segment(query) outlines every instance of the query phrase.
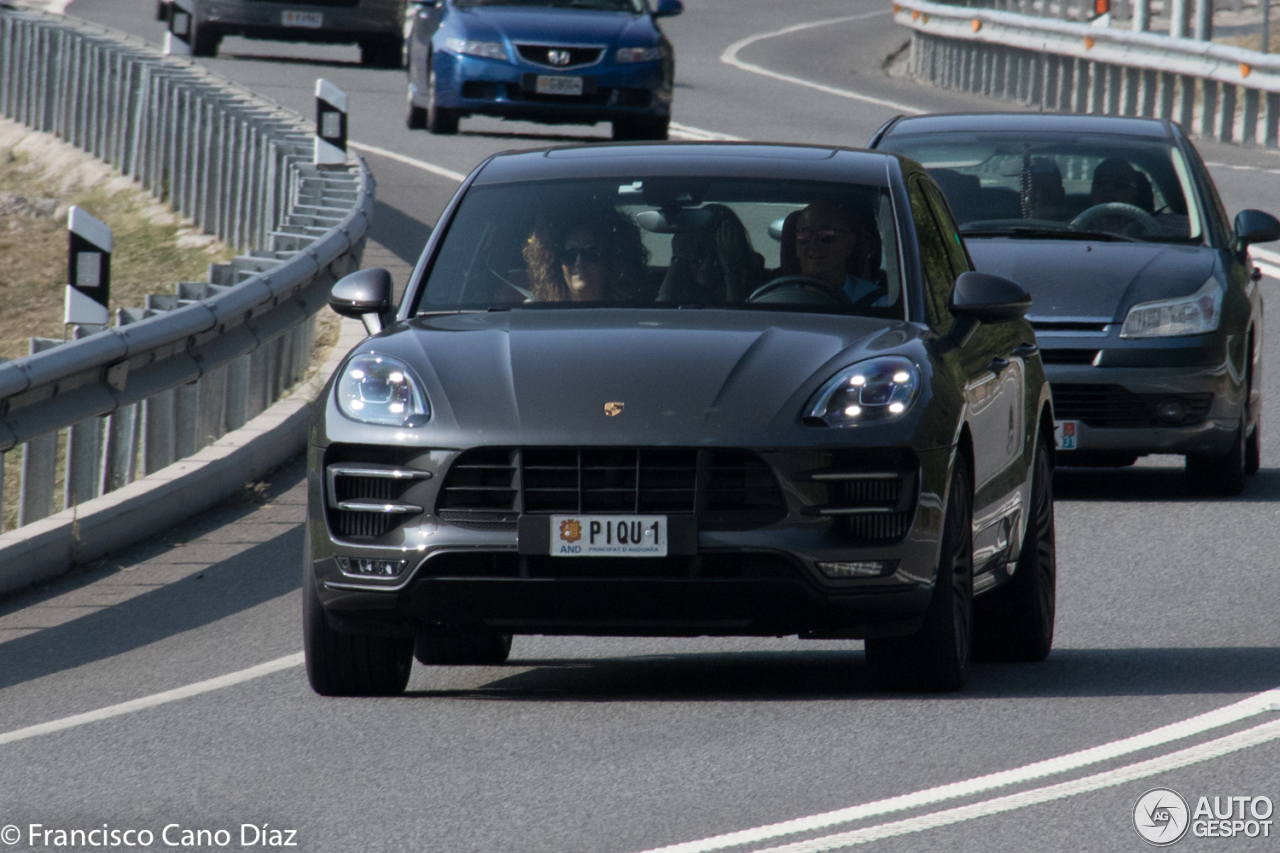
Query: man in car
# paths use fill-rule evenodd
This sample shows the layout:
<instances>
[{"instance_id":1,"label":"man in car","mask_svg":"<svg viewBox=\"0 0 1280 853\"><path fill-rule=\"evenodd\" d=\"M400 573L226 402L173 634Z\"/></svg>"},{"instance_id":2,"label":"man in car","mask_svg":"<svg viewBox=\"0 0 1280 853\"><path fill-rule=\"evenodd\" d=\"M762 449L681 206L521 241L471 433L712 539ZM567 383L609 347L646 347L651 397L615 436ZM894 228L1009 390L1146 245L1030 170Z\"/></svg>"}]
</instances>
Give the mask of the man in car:
<instances>
[{"instance_id":1,"label":"man in car","mask_svg":"<svg viewBox=\"0 0 1280 853\"><path fill-rule=\"evenodd\" d=\"M889 295L879 268L880 252L878 230L871 211L849 206L841 206L828 202L818 202L805 207L799 215L795 234L796 252L801 274L825 282L834 289L838 289L858 307L883 307L889 305Z\"/></svg>"}]
</instances>

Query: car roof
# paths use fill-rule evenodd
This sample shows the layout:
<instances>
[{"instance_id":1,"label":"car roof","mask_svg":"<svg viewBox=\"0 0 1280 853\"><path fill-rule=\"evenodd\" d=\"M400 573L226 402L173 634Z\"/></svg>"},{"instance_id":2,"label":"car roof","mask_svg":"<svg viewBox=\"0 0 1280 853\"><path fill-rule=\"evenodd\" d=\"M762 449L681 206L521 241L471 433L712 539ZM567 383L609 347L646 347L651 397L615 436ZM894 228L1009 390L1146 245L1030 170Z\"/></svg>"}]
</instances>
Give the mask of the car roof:
<instances>
[{"instance_id":1,"label":"car roof","mask_svg":"<svg viewBox=\"0 0 1280 853\"><path fill-rule=\"evenodd\" d=\"M668 142L655 143L561 146L531 151L504 152L483 163L474 181L477 186L535 180L662 176L691 176L828 180L874 186L888 186L891 163L902 160L895 154L827 146L746 142Z\"/></svg>"},{"instance_id":2,"label":"car roof","mask_svg":"<svg viewBox=\"0 0 1280 853\"><path fill-rule=\"evenodd\" d=\"M961 113L901 117L887 131L886 136L900 133L975 132L986 131L1095 133L1152 137L1171 139L1174 135L1167 123L1159 119L1088 115L1025 113Z\"/></svg>"}]
</instances>

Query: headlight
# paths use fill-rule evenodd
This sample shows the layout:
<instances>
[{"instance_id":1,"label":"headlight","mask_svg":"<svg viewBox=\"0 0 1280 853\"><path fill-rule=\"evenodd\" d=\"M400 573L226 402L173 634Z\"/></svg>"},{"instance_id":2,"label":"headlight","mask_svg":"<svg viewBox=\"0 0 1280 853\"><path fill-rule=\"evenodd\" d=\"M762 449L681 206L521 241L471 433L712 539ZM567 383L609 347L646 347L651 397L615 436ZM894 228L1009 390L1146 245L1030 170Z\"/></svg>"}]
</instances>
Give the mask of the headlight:
<instances>
[{"instance_id":1,"label":"headlight","mask_svg":"<svg viewBox=\"0 0 1280 853\"><path fill-rule=\"evenodd\" d=\"M1128 312L1119 337L1127 339L1201 334L1215 331L1219 325L1224 288L1211 276L1198 291L1189 296L1176 299L1143 303L1133 306Z\"/></svg>"},{"instance_id":2,"label":"headlight","mask_svg":"<svg viewBox=\"0 0 1280 853\"><path fill-rule=\"evenodd\" d=\"M508 56L504 45L500 42L468 40L457 38L446 38L444 42L445 49L454 53L493 59L506 60Z\"/></svg>"},{"instance_id":3,"label":"headlight","mask_svg":"<svg viewBox=\"0 0 1280 853\"><path fill-rule=\"evenodd\" d=\"M430 409L419 383L405 364L398 359L366 352L349 360L336 386L336 399L342 413L353 420L369 423L406 427L421 426L430 418Z\"/></svg>"},{"instance_id":4,"label":"headlight","mask_svg":"<svg viewBox=\"0 0 1280 853\"><path fill-rule=\"evenodd\" d=\"M661 58L661 49L658 47L630 47L618 49L615 56L618 63L634 63L652 61Z\"/></svg>"},{"instance_id":5,"label":"headlight","mask_svg":"<svg viewBox=\"0 0 1280 853\"><path fill-rule=\"evenodd\" d=\"M840 427L888 421L898 417L907 411L915 400L920 382L919 370L911 360L901 356L882 356L857 363L840 372L821 387L805 413L805 417L818 419L830 426Z\"/></svg>"}]
</instances>

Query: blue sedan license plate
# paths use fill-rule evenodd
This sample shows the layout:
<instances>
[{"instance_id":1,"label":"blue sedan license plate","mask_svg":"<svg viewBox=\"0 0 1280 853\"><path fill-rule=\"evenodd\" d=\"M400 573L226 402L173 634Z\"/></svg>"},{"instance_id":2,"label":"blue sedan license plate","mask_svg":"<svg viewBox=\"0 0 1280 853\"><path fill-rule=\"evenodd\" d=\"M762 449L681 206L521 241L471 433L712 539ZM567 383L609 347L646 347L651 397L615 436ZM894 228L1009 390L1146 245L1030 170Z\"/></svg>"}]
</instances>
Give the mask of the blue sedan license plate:
<instances>
[{"instance_id":1,"label":"blue sedan license plate","mask_svg":"<svg viewBox=\"0 0 1280 853\"><path fill-rule=\"evenodd\" d=\"M581 96L584 91L584 78L577 76L538 75L535 82L535 90L537 94L561 95L566 96Z\"/></svg>"},{"instance_id":2,"label":"blue sedan license plate","mask_svg":"<svg viewBox=\"0 0 1280 853\"><path fill-rule=\"evenodd\" d=\"M550 555L558 556L666 557L668 552L667 516L617 515L556 515L551 517Z\"/></svg>"}]
</instances>

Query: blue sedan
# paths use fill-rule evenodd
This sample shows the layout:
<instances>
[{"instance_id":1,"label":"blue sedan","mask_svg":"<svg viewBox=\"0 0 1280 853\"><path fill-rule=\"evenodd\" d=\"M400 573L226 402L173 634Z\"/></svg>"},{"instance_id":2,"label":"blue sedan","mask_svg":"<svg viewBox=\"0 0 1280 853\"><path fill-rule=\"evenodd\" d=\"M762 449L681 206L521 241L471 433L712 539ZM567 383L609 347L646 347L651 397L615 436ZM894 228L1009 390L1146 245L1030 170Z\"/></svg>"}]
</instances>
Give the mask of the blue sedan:
<instances>
[{"instance_id":1,"label":"blue sedan","mask_svg":"<svg viewBox=\"0 0 1280 853\"><path fill-rule=\"evenodd\" d=\"M674 51L655 20L682 12L681 0L660 0L652 11L645 0L418 0L409 50L407 126L440 134L456 133L462 116L487 115L551 124L588 124L611 121L614 139L667 139L674 77Z\"/></svg>"}]
</instances>

